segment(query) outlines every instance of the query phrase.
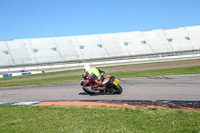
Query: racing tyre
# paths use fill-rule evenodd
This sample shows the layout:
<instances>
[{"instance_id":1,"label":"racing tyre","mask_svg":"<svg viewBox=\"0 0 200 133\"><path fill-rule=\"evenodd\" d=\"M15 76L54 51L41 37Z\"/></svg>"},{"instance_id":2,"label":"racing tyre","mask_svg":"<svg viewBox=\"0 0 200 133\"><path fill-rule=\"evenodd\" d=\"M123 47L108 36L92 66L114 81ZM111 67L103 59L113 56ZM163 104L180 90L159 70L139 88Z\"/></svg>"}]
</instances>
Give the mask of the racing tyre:
<instances>
[{"instance_id":1,"label":"racing tyre","mask_svg":"<svg viewBox=\"0 0 200 133\"><path fill-rule=\"evenodd\" d=\"M95 94L95 92L91 92L83 88L83 90L87 93L91 95Z\"/></svg>"},{"instance_id":2,"label":"racing tyre","mask_svg":"<svg viewBox=\"0 0 200 133\"><path fill-rule=\"evenodd\" d=\"M115 94L121 94L123 90L121 86L118 84L115 88L116 91Z\"/></svg>"}]
</instances>

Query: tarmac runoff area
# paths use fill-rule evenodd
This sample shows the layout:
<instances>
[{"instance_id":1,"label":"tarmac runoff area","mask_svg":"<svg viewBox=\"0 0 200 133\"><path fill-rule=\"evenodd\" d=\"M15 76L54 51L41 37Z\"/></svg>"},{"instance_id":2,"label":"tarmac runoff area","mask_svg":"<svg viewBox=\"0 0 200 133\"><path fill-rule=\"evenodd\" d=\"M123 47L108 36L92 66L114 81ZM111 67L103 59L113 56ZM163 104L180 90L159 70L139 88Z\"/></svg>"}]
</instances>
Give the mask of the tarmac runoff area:
<instances>
[{"instance_id":1,"label":"tarmac runoff area","mask_svg":"<svg viewBox=\"0 0 200 133\"><path fill-rule=\"evenodd\" d=\"M30 86L20 87L0 88L0 104L15 105L26 105L43 106L52 105L85 106L114 106L137 107L144 107L165 108L200 109L200 74L194 74L192 75L160 76L152 77L130 78L126 78L120 79L120 84L123 88L123 91L121 95L101 94L89 95L83 91L81 87L78 82L72 83L67 83L50 85ZM39 102L33 102L37 100Z\"/></svg>"}]
</instances>

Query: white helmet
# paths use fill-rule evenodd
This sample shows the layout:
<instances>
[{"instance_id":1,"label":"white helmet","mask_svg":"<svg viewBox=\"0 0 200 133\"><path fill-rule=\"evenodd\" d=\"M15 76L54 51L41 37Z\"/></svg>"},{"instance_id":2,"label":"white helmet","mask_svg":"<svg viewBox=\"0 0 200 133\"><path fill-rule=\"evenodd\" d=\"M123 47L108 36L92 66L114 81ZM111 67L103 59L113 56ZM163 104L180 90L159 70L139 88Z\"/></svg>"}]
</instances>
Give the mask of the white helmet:
<instances>
[{"instance_id":1,"label":"white helmet","mask_svg":"<svg viewBox=\"0 0 200 133\"><path fill-rule=\"evenodd\" d=\"M87 72L91 67L89 65L85 65L84 67L84 71Z\"/></svg>"}]
</instances>

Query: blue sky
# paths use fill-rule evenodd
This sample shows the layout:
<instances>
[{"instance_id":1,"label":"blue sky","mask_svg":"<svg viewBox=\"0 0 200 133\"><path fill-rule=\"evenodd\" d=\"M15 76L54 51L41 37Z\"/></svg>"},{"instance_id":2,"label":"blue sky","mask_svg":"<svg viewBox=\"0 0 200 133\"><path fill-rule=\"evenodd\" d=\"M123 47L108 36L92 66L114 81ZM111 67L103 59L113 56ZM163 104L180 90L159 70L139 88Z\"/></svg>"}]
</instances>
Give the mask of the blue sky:
<instances>
[{"instance_id":1,"label":"blue sky","mask_svg":"<svg viewBox=\"0 0 200 133\"><path fill-rule=\"evenodd\" d=\"M135 31L142 31L160 29L166 29L182 27L189 26L195 26L200 25L200 0L0 0L0 40L35 38L51 37L68 36L85 35L98 34L111 33Z\"/></svg>"}]
</instances>

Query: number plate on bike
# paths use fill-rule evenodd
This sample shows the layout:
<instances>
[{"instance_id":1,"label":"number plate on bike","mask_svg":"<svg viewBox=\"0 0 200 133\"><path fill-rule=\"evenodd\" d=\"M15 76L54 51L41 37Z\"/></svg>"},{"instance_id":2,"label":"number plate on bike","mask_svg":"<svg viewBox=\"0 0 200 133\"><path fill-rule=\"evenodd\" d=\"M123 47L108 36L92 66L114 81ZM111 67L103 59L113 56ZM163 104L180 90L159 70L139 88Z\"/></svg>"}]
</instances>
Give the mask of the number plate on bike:
<instances>
[{"instance_id":1,"label":"number plate on bike","mask_svg":"<svg viewBox=\"0 0 200 133\"><path fill-rule=\"evenodd\" d=\"M119 82L119 80L115 79L116 80L112 83L117 86Z\"/></svg>"}]
</instances>

